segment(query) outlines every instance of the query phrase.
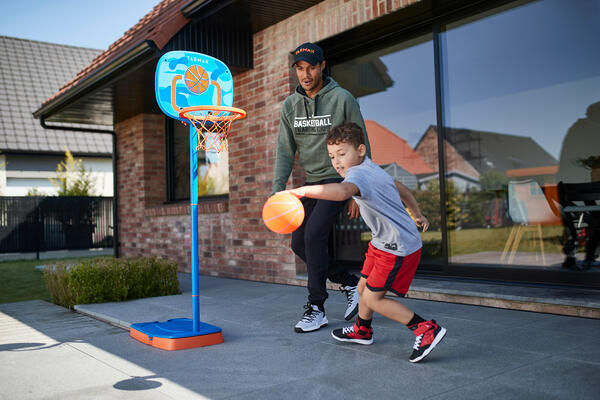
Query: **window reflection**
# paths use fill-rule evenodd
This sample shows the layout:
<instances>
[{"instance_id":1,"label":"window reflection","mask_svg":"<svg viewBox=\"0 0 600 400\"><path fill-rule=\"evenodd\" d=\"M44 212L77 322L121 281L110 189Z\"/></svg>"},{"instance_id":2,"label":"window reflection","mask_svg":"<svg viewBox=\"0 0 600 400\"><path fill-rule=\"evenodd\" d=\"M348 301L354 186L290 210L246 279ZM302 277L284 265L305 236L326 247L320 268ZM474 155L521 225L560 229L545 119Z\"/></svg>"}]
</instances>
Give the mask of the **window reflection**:
<instances>
[{"instance_id":1,"label":"window reflection","mask_svg":"<svg viewBox=\"0 0 600 400\"><path fill-rule=\"evenodd\" d=\"M600 52L589 50L597 47L596 38L600 36L600 3L595 0L577 1L546 0L531 2L521 2L519 6L448 25L440 36L441 48L445 138L444 144L447 190L447 213L450 261L462 264L500 264L541 268L562 268L565 260L558 182L590 182L593 178L584 160L593 161L600 153ZM591 224L587 229L580 229L581 243L573 255L580 259L584 257L583 245L594 229ZM430 158L438 158L426 150Z\"/></svg>"},{"instance_id":2,"label":"window reflection","mask_svg":"<svg viewBox=\"0 0 600 400\"><path fill-rule=\"evenodd\" d=\"M351 92L358 100L370 140L373 161L379 165L389 174L412 190L424 213L433 225L429 231L421 234L423 242L423 261L437 263L441 262L441 218L437 161L418 151L417 146L426 132L428 140L421 148L429 147L437 153L437 132L430 127L436 125L434 68L432 36L426 35L331 67L331 75L340 85ZM336 244L337 258L343 260L362 260L368 243L371 238L367 227L362 220L352 222L342 213L336 226Z\"/></svg>"},{"instance_id":3,"label":"window reflection","mask_svg":"<svg viewBox=\"0 0 600 400\"><path fill-rule=\"evenodd\" d=\"M229 178L228 173L229 165L227 152L216 153L214 150L207 152L200 150L198 152L198 191L199 197L211 196L225 194L229 193ZM174 198L169 200L180 200L189 199L190 195L189 154L189 125L184 125L178 122L173 122L173 162L173 172L170 184L172 185Z\"/></svg>"}]
</instances>

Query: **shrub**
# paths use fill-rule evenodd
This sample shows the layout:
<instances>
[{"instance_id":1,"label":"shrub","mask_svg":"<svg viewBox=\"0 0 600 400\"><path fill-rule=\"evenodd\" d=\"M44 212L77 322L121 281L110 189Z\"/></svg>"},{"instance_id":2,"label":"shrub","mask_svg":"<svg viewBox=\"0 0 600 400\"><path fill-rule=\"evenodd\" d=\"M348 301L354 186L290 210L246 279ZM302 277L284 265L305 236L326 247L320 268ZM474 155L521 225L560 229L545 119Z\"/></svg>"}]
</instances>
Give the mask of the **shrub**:
<instances>
[{"instance_id":1,"label":"shrub","mask_svg":"<svg viewBox=\"0 0 600 400\"><path fill-rule=\"evenodd\" d=\"M70 267L60 264L44 270L44 279L53 302L71 309L76 304L84 304L130 300L141 298L167 295L180 294L177 274L177 263L155 258L135 258L123 259L101 258L83 261Z\"/></svg>"},{"instance_id":2,"label":"shrub","mask_svg":"<svg viewBox=\"0 0 600 400\"><path fill-rule=\"evenodd\" d=\"M43 275L46 286L51 297L52 302L69 307L68 305L74 304L71 294L68 288L69 276L68 267L64 264L60 263L51 268L45 268L43 271Z\"/></svg>"}]
</instances>

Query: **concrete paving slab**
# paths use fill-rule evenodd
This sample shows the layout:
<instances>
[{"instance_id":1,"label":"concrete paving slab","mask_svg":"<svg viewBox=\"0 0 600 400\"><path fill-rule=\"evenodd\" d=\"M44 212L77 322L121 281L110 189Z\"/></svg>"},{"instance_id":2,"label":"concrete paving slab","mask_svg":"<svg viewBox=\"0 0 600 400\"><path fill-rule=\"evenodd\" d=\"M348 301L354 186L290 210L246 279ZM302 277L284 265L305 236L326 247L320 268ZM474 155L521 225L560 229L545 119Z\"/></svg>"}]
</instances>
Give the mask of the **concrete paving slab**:
<instances>
[{"instance_id":1,"label":"concrete paving slab","mask_svg":"<svg viewBox=\"0 0 600 400\"><path fill-rule=\"evenodd\" d=\"M222 327L225 343L214 346L170 352L147 346L131 338L125 330L82 314L86 313L102 320L119 321L119 325L192 316L191 294L184 281L182 295L158 297L118 303L79 305L79 314L42 301L0 304L0 365L10 368L0 368L0 398L15 398L13 392L27 399L57 398L70 400L83 398L140 399L303 399L346 398L407 399L558 398L597 399L600 370L600 320L410 299L400 300L423 316L433 317L448 328L448 335L425 361L414 365L407 361L414 339L412 333L399 324L376 315L374 320L375 344L368 346L337 342L331 338L330 330L349 324L341 318L346 302L341 294L331 291L326 305L330 326L314 333L296 334L292 328L301 316L307 288L202 276L200 280L201 320ZM578 386L573 397L565 390L572 383Z\"/></svg>"}]
</instances>

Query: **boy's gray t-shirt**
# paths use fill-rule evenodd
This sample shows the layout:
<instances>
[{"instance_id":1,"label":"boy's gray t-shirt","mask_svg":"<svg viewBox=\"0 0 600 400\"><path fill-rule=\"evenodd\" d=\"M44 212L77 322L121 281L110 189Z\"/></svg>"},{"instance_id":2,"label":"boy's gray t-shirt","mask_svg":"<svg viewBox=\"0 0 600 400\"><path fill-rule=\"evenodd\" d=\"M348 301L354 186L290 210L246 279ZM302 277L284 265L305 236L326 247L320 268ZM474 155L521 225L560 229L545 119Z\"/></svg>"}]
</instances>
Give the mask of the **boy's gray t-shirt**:
<instances>
[{"instance_id":1,"label":"boy's gray t-shirt","mask_svg":"<svg viewBox=\"0 0 600 400\"><path fill-rule=\"evenodd\" d=\"M348 169L344 181L356 185L360 191L360 196L353 196L359 207L362 218L372 231L372 237L371 244L377 249L400 256L406 256L422 248L422 242L416 224L411 218L402 202L393 178L366 156L361 164Z\"/></svg>"}]
</instances>

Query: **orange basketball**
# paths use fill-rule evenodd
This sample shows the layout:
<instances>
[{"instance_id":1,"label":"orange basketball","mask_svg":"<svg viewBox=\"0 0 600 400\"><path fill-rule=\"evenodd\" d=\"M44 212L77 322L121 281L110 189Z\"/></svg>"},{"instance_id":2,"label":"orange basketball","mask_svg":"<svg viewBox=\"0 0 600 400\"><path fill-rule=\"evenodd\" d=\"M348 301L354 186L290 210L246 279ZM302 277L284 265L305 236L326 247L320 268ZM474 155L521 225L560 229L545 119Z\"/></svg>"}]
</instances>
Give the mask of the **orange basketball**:
<instances>
[{"instance_id":1,"label":"orange basketball","mask_svg":"<svg viewBox=\"0 0 600 400\"><path fill-rule=\"evenodd\" d=\"M277 193L272 196L265 202L262 213L262 217L265 224L271 231L282 234L286 234L294 231L302 224L305 214L303 205L297 197L289 193L281 192L283 193Z\"/></svg>"},{"instance_id":2,"label":"orange basketball","mask_svg":"<svg viewBox=\"0 0 600 400\"><path fill-rule=\"evenodd\" d=\"M184 81L187 87L192 93L197 94L204 92L210 83L209 77L207 72L201 66L197 65L193 65L187 69L184 76Z\"/></svg>"}]
</instances>

